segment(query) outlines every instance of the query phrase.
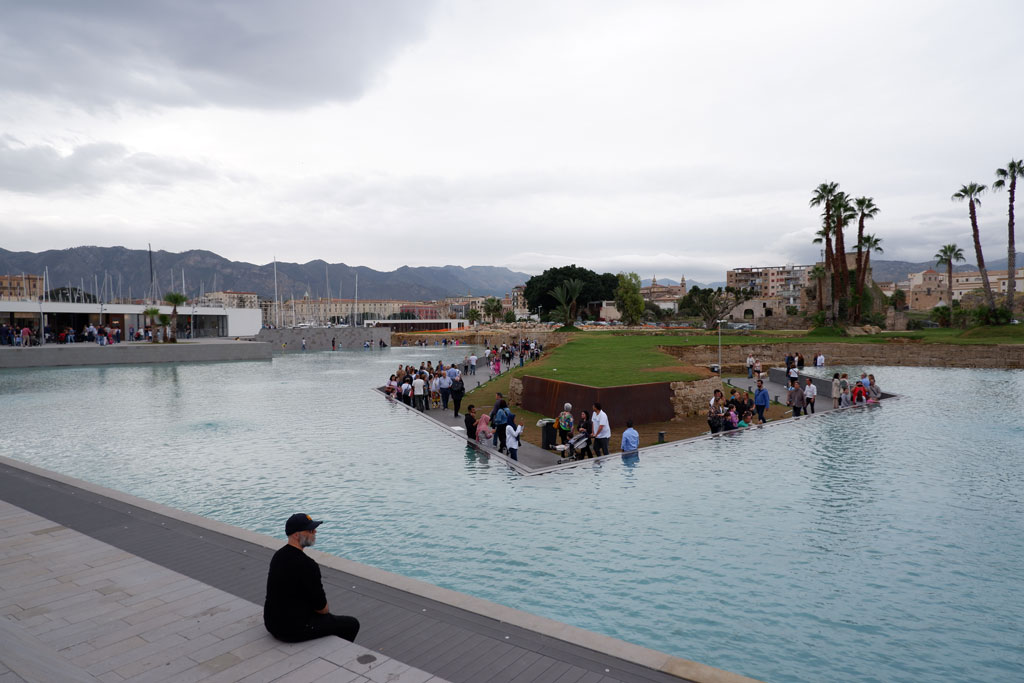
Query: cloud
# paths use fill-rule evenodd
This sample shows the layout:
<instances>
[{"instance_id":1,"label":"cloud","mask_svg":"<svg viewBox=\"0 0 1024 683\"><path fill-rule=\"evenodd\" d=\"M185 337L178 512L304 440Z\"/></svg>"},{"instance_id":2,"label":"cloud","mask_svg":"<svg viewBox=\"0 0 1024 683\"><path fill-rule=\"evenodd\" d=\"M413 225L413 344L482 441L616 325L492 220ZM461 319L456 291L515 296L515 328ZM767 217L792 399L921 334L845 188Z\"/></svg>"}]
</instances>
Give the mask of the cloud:
<instances>
[{"instance_id":1,"label":"cloud","mask_svg":"<svg viewBox=\"0 0 1024 683\"><path fill-rule=\"evenodd\" d=\"M101 0L96 2L0 0L0 41L4 54L4 67L0 72L0 90L68 100L87 107L129 102L145 105L222 105L235 107L292 108L359 98L405 45L422 37L434 4L431 0L376 0L372 2L317 0L291 3L274 0Z\"/></svg>"},{"instance_id":2,"label":"cloud","mask_svg":"<svg viewBox=\"0 0 1024 683\"><path fill-rule=\"evenodd\" d=\"M107 142L83 144L64 154L51 145L19 146L10 139L0 138L0 190L29 194L43 194L69 191L94 192L109 184L133 185L154 187L170 185L185 181L206 181L216 176L204 165L184 159L132 152L123 145Z\"/></svg>"}]
</instances>

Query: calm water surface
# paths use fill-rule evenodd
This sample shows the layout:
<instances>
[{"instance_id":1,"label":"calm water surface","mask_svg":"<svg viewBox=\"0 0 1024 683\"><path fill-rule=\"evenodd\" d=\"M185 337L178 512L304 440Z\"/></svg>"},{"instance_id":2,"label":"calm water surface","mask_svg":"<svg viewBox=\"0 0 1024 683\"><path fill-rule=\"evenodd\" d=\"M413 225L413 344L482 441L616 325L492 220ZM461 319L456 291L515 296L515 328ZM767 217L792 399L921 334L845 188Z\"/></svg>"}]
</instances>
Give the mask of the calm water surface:
<instances>
[{"instance_id":1,"label":"calm water surface","mask_svg":"<svg viewBox=\"0 0 1024 683\"><path fill-rule=\"evenodd\" d=\"M884 389L906 396L881 406L660 450L629 464L618 461L540 477L522 477L466 447L465 443L370 392L402 361L463 357L465 347L455 351L399 349L289 355L271 362L0 371L1 449L12 457L242 527L280 536L284 518L298 509L327 519L317 547L355 560L719 667L771 681L1024 680L1024 462L1024 372L871 367Z\"/></svg>"}]
</instances>

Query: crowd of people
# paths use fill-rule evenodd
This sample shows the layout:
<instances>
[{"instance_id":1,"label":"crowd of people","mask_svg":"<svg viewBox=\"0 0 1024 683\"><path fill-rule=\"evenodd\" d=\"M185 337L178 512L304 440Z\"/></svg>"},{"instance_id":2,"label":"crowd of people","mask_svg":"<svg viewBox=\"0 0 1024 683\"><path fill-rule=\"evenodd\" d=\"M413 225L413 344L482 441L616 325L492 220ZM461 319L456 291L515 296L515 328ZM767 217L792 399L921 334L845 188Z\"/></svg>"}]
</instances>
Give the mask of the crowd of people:
<instances>
[{"instance_id":1,"label":"crowd of people","mask_svg":"<svg viewBox=\"0 0 1024 683\"><path fill-rule=\"evenodd\" d=\"M772 401L765 385L765 374L761 362L751 354L747 359L748 378L756 378L757 389L751 394L735 388L730 391L730 397L727 401L722 390L716 390L709 401L707 421L712 434L751 426L758 423L763 424L768 421L765 414ZM801 353L788 353L784 358L787 382L785 403L791 410L793 417L815 413L818 388L812 378L806 376L801 384L800 372L805 366L805 360ZM873 374L863 373L857 381L851 381L846 373L834 373L831 385L831 395L834 409L878 402L882 397L882 391L877 384ZM824 368L825 356L819 352L814 359L815 368Z\"/></svg>"}]
</instances>

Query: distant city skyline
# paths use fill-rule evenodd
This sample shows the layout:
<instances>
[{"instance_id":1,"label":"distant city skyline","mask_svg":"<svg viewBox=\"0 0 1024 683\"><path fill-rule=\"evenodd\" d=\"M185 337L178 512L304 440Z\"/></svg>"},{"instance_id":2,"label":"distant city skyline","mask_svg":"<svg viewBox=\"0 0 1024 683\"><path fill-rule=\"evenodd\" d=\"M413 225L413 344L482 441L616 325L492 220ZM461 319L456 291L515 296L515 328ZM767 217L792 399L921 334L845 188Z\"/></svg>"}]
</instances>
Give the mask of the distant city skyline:
<instances>
[{"instance_id":1,"label":"distant city skyline","mask_svg":"<svg viewBox=\"0 0 1024 683\"><path fill-rule=\"evenodd\" d=\"M321 259L389 271L403 265L493 265L533 274L564 264L706 282L722 281L727 269L815 262L819 210L807 207L814 186L829 179L854 196L872 195L882 211L867 229L883 239L884 259L925 261L943 244L955 241L974 260L966 206L949 199L963 183L992 183L995 169L1024 154L1020 131L1024 55L1015 47L1024 5L992 0L965 7L951 2L616 3L609 0L522 3L450 1L308 2L299 10L270 0L59 3L1 1L5 67L0 74L0 248L34 251L89 245L211 250L230 259L258 263ZM1006 195L989 192L979 210L986 260L1006 258Z\"/></svg>"}]
</instances>

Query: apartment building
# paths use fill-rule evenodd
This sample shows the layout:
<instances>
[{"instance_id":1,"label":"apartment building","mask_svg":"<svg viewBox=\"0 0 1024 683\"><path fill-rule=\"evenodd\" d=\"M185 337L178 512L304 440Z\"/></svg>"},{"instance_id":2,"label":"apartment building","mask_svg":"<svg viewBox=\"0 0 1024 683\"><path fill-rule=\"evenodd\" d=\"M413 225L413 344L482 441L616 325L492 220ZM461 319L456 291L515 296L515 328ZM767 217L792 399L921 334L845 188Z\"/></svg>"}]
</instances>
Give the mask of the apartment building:
<instances>
[{"instance_id":1,"label":"apartment building","mask_svg":"<svg viewBox=\"0 0 1024 683\"><path fill-rule=\"evenodd\" d=\"M766 299L781 298L785 305L801 306L801 291L809 285L809 273L813 266L788 264L784 266L739 268L727 271L727 285L736 288L753 289L757 298Z\"/></svg>"},{"instance_id":2,"label":"apartment building","mask_svg":"<svg viewBox=\"0 0 1024 683\"><path fill-rule=\"evenodd\" d=\"M9 275L0 275L0 300L30 300L37 301L44 294L45 282L44 275L21 274Z\"/></svg>"},{"instance_id":3,"label":"apartment building","mask_svg":"<svg viewBox=\"0 0 1024 683\"><path fill-rule=\"evenodd\" d=\"M226 290L225 291L209 292L199 299L200 305L210 306L214 307L219 306L227 308L259 308L259 296L254 292L245 292Z\"/></svg>"},{"instance_id":4,"label":"apartment building","mask_svg":"<svg viewBox=\"0 0 1024 683\"><path fill-rule=\"evenodd\" d=\"M963 296L969 292L983 289L983 284L980 271L953 272L953 301L961 301ZM1008 270L989 270L988 274L993 293L1005 295L1009 281ZM1015 270L1015 292L1019 295L1024 289L1024 267Z\"/></svg>"}]
</instances>

